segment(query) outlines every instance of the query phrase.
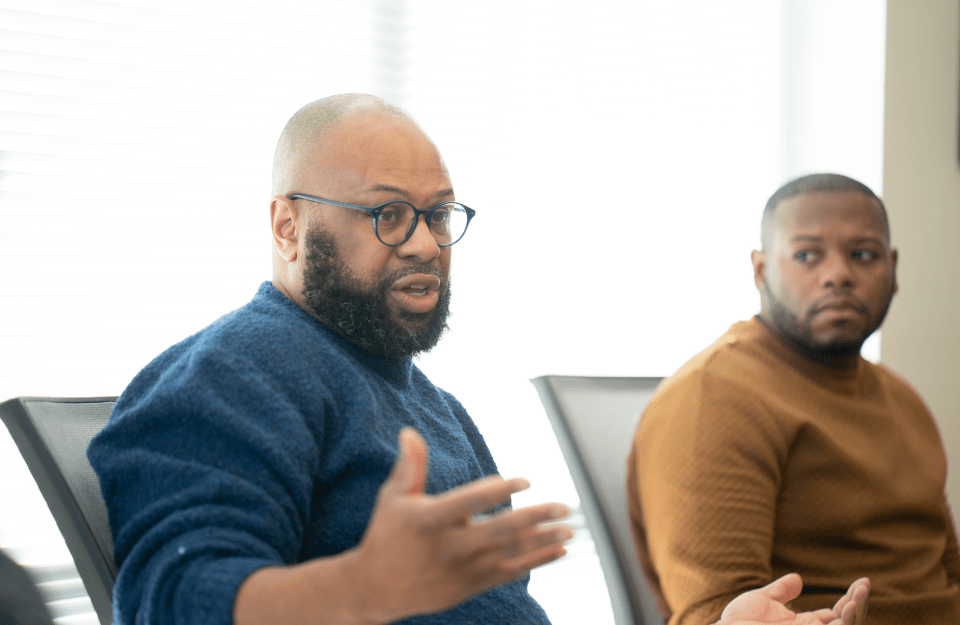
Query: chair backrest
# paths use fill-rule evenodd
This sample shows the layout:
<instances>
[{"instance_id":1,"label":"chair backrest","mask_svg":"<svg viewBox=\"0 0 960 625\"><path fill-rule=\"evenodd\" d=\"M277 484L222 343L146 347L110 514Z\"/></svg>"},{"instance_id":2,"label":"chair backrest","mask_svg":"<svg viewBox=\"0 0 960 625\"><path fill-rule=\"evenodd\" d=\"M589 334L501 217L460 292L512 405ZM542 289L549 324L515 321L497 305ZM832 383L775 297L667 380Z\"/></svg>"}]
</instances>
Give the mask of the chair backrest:
<instances>
[{"instance_id":1,"label":"chair backrest","mask_svg":"<svg viewBox=\"0 0 960 625\"><path fill-rule=\"evenodd\" d=\"M28 571L4 553L0 551L0 624L7 625L54 625L51 615L32 577Z\"/></svg>"},{"instance_id":2,"label":"chair backrest","mask_svg":"<svg viewBox=\"0 0 960 625\"><path fill-rule=\"evenodd\" d=\"M531 380L539 393L576 487L606 581L617 625L655 625L665 622L643 576L634 545L626 502L626 463L640 415L662 377L599 377L543 376Z\"/></svg>"},{"instance_id":3,"label":"chair backrest","mask_svg":"<svg viewBox=\"0 0 960 625\"><path fill-rule=\"evenodd\" d=\"M87 460L86 451L90 440L107 422L116 398L45 398L24 397L9 400L0 404L0 415L30 470L60 530L100 621L104 625L112 624L112 592L117 573L109 524L97 476Z\"/></svg>"}]
</instances>

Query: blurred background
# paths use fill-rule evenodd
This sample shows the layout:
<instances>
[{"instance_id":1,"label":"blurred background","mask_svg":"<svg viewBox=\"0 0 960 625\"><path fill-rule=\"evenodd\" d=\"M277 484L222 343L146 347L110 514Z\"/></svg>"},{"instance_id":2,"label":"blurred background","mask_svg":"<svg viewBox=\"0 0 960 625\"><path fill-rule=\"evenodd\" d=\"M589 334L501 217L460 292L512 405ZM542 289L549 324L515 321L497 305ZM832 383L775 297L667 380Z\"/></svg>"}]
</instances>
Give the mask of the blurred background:
<instances>
[{"instance_id":1,"label":"blurred background","mask_svg":"<svg viewBox=\"0 0 960 625\"><path fill-rule=\"evenodd\" d=\"M454 248L452 332L419 363L429 377L461 399L484 432L504 475L528 477L535 485L517 503L578 500L530 378L542 374L667 375L733 324L759 310L748 253L758 245L759 219L766 198L787 179L816 171L836 171L857 178L882 195L886 2L864 0L0 0L0 396L117 396L139 369L162 350L244 303L270 275L268 215L271 158L285 121L304 103L338 92L374 93L408 109L437 143L451 171L458 200L478 210L466 238ZM70 558L14 446L0 433L0 547L44 575L58 624L97 622L70 571ZM534 573L531 589L556 624L613 623L605 587L588 535L574 543L570 557ZM879 357L879 338L873 337L864 354Z\"/></svg>"}]
</instances>

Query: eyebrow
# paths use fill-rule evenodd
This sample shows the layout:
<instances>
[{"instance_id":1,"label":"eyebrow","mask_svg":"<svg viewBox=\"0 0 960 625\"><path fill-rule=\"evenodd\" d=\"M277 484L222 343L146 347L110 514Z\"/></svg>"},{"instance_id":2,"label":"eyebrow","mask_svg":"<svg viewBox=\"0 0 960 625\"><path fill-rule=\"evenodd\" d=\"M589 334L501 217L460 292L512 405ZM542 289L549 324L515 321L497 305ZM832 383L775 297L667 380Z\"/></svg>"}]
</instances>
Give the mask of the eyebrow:
<instances>
[{"instance_id":1,"label":"eyebrow","mask_svg":"<svg viewBox=\"0 0 960 625\"><path fill-rule=\"evenodd\" d=\"M388 192L397 194L408 199L411 197L410 193L404 189L390 185L382 184L376 184L369 188L370 191ZM432 197L437 199L449 196L453 196L454 192L452 188L448 188L436 192Z\"/></svg>"},{"instance_id":2,"label":"eyebrow","mask_svg":"<svg viewBox=\"0 0 960 625\"><path fill-rule=\"evenodd\" d=\"M796 235L790 239L790 242L812 242L819 243L824 241L824 238L816 235ZM883 239L876 237L861 237L852 240L851 243L855 244L874 243L878 245L884 245Z\"/></svg>"}]
</instances>

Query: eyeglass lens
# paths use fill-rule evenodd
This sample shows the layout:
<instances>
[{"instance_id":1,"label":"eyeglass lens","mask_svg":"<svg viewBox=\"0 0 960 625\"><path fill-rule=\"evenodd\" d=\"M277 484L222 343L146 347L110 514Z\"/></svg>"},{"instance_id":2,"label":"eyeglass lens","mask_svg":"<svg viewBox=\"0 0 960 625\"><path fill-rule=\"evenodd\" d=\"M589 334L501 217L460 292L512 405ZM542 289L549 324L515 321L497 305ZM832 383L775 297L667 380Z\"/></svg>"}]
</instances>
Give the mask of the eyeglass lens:
<instances>
[{"instance_id":1,"label":"eyeglass lens","mask_svg":"<svg viewBox=\"0 0 960 625\"><path fill-rule=\"evenodd\" d=\"M411 205L403 202L396 202L384 206L377 217L376 228L379 237L386 245L400 245L413 232L416 215ZM424 219L428 219L431 232L439 245L449 245L455 242L463 235L468 223L468 216L464 207L456 203L443 203L430 213L423 215Z\"/></svg>"}]
</instances>

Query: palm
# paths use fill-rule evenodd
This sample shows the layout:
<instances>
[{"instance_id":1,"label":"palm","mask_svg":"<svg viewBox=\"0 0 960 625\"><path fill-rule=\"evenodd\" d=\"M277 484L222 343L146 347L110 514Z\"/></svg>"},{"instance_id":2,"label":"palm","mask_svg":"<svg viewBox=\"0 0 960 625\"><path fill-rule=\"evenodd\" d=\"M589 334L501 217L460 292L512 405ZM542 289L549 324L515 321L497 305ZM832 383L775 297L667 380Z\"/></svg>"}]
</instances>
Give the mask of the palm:
<instances>
[{"instance_id":1,"label":"palm","mask_svg":"<svg viewBox=\"0 0 960 625\"><path fill-rule=\"evenodd\" d=\"M733 600L724 611L718 625L859 625L864 622L870 583L866 580L856 580L847 593L832 609L823 609L812 612L796 613L783 605L798 596L802 588L802 581L798 575L792 573L777 580L766 587L744 593Z\"/></svg>"},{"instance_id":2,"label":"palm","mask_svg":"<svg viewBox=\"0 0 960 625\"><path fill-rule=\"evenodd\" d=\"M815 613L804 613L798 614L789 609L785 605L762 592L758 590L740 595L728 605L724 611L720 624L725 625L821 625L835 619L836 615L832 611L828 611L830 617L825 620L814 615Z\"/></svg>"}]
</instances>

